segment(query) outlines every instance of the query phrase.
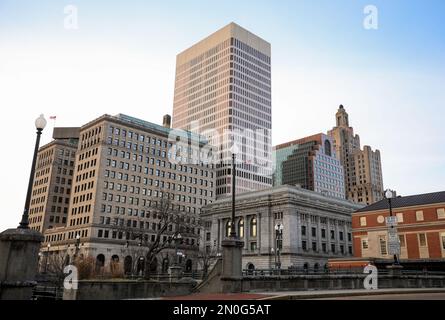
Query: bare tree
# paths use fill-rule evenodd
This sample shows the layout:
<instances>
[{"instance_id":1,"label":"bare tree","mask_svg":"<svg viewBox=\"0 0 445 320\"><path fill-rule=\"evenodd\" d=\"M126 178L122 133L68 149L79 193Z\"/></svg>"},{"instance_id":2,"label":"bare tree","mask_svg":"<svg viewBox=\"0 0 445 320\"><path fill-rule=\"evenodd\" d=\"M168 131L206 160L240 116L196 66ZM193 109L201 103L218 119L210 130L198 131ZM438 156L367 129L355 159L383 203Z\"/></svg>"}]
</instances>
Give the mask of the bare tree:
<instances>
[{"instance_id":1,"label":"bare tree","mask_svg":"<svg viewBox=\"0 0 445 320\"><path fill-rule=\"evenodd\" d=\"M189 231L193 224L188 221L190 217L186 218L186 212L179 210L179 206L174 203L175 194L156 190L157 197L152 199L149 206L143 207L147 212L146 219L149 213L151 220L151 227L148 236L146 228L141 227L145 220L141 217L137 217L128 224L125 225L122 220L114 224L114 229L118 232L122 233L126 240L125 248L121 249L123 253L132 257L132 275L137 274L140 258L144 256L144 277L150 278L155 261L157 257L161 257L161 253L167 249L172 249L175 245L175 235L181 233L186 234L189 238L198 237Z\"/></svg>"},{"instance_id":2,"label":"bare tree","mask_svg":"<svg viewBox=\"0 0 445 320\"><path fill-rule=\"evenodd\" d=\"M46 257L45 262L45 270L47 274L53 277L55 281L59 283L62 282L65 277L64 268L68 265L70 260L69 256L66 251L54 251Z\"/></svg>"},{"instance_id":3,"label":"bare tree","mask_svg":"<svg viewBox=\"0 0 445 320\"><path fill-rule=\"evenodd\" d=\"M154 202L151 208L154 217L157 221L156 233L152 242L148 243L145 262L145 277L150 278L152 267L156 257L163 251L172 247L172 242L174 242L174 235L177 234L183 230L185 226L184 214L177 210L175 210L175 205L173 202L174 198L174 194L170 193L161 193L161 196L159 200Z\"/></svg>"},{"instance_id":4,"label":"bare tree","mask_svg":"<svg viewBox=\"0 0 445 320\"><path fill-rule=\"evenodd\" d=\"M200 235L200 242L198 254L197 256L198 260L198 267L203 273L202 278L205 279L210 271L209 269L218 258L220 254L217 246L216 242L212 245L206 245L205 239L206 233L211 230L206 229L204 225L200 222L200 226L202 231Z\"/></svg>"}]
</instances>

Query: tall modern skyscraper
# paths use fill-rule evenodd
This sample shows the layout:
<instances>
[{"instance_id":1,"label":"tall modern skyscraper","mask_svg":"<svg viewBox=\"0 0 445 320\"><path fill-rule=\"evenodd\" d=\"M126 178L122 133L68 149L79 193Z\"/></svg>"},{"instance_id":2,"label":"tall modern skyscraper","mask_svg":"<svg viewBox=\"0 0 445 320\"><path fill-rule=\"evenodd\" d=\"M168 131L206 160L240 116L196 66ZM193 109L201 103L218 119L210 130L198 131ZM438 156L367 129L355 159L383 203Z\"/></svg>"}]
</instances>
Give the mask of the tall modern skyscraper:
<instances>
[{"instance_id":1,"label":"tall modern skyscraper","mask_svg":"<svg viewBox=\"0 0 445 320\"><path fill-rule=\"evenodd\" d=\"M344 174L344 169L339 160L333 147L333 139L329 136L321 133L315 135L292 141L276 146L274 151L276 168L275 172L274 181L274 186L285 185L298 185L303 188L321 193L327 196L341 199L345 199Z\"/></svg>"},{"instance_id":2,"label":"tall modern skyscraper","mask_svg":"<svg viewBox=\"0 0 445 320\"><path fill-rule=\"evenodd\" d=\"M347 199L355 202L369 205L382 199L383 197L383 183L380 150L373 151L370 146L364 146L363 151L360 146L360 137L354 134L353 128L349 126L349 122L348 115L343 106L344 105L340 105L336 117L336 125L328 134L333 138L336 151L345 170L345 186Z\"/></svg>"},{"instance_id":3,"label":"tall modern skyscraper","mask_svg":"<svg viewBox=\"0 0 445 320\"><path fill-rule=\"evenodd\" d=\"M238 165L237 170L237 193L267 188L272 185L271 132L271 47L269 43L234 23L231 23L181 53L177 56L173 116L173 128L183 129L201 134L209 139L211 144L215 147L217 175L216 195L219 196L231 194L231 174L230 165L232 144L236 143Z\"/></svg>"}]
</instances>

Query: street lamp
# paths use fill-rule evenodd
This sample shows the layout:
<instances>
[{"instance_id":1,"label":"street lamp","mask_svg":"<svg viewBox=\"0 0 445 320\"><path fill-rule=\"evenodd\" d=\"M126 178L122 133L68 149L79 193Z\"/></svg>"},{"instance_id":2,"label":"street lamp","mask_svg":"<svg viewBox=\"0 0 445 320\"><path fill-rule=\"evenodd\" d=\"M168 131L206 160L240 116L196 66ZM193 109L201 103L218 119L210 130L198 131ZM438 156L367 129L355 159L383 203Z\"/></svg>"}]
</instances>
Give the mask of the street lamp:
<instances>
[{"instance_id":1,"label":"street lamp","mask_svg":"<svg viewBox=\"0 0 445 320\"><path fill-rule=\"evenodd\" d=\"M277 263L277 256L276 252L277 252L273 247L269 250L271 250L271 254L275 255L274 256L274 265L276 269Z\"/></svg>"},{"instance_id":2,"label":"street lamp","mask_svg":"<svg viewBox=\"0 0 445 320\"><path fill-rule=\"evenodd\" d=\"M29 177L27 193L25 203L24 209L21 221L18 227L20 229L29 229L29 206L30 204L32 187L34 179L35 172L35 168L40 141L40 139L42 132L45 127L47 122L42 114L35 120L35 125L37 130L36 135L37 133L36 139L35 146L32 163L30 175Z\"/></svg>"},{"instance_id":3,"label":"street lamp","mask_svg":"<svg viewBox=\"0 0 445 320\"><path fill-rule=\"evenodd\" d=\"M394 198L394 191L387 189L385 192L385 196L387 200L388 200L390 217L392 217L393 216L392 211L392 198ZM398 259L397 254L394 254L394 259L393 264L395 265L399 265L399 263ZM391 228L391 229L395 227L394 226L392 223Z\"/></svg>"},{"instance_id":4,"label":"street lamp","mask_svg":"<svg viewBox=\"0 0 445 320\"><path fill-rule=\"evenodd\" d=\"M47 245L47 251L45 265L45 272L46 274L47 270L49 259L49 252L51 245L49 242Z\"/></svg>"},{"instance_id":5,"label":"street lamp","mask_svg":"<svg viewBox=\"0 0 445 320\"><path fill-rule=\"evenodd\" d=\"M176 265L180 264L179 263L178 254L178 243L181 241L182 237L180 233L178 233L174 235L173 238L175 242L175 251L176 261Z\"/></svg>"},{"instance_id":6,"label":"street lamp","mask_svg":"<svg viewBox=\"0 0 445 320\"><path fill-rule=\"evenodd\" d=\"M282 235L284 227L282 224L278 223L275 225L276 241L276 265L277 269L281 269L280 252L281 242L279 241L282 241Z\"/></svg>"},{"instance_id":7,"label":"street lamp","mask_svg":"<svg viewBox=\"0 0 445 320\"><path fill-rule=\"evenodd\" d=\"M235 204L236 184L236 155L238 151L236 144L234 144L231 150L232 154L232 209L231 228L230 237L232 238L236 238L235 219Z\"/></svg>"},{"instance_id":8,"label":"street lamp","mask_svg":"<svg viewBox=\"0 0 445 320\"><path fill-rule=\"evenodd\" d=\"M74 261L77 257L77 256L80 244L80 236L78 233L76 236L75 252L74 257Z\"/></svg>"},{"instance_id":9,"label":"street lamp","mask_svg":"<svg viewBox=\"0 0 445 320\"><path fill-rule=\"evenodd\" d=\"M39 268L39 272L43 271L42 270L42 252L39 252L38 254L39 260L39 264L38 262Z\"/></svg>"}]
</instances>

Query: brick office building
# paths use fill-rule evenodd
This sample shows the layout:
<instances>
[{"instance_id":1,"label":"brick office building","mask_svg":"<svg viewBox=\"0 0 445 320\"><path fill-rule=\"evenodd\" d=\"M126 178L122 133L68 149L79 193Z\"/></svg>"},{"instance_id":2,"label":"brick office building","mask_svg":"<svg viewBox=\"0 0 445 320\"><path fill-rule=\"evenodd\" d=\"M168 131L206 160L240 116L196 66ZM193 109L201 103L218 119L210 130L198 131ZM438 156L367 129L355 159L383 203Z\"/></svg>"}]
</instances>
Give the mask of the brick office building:
<instances>
[{"instance_id":1,"label":"brick office building","mask_svg":"<svg viewBox=\"0 0 445 320\"><path fill-rule=\"evenodd\" d=\"M399 258L401 262L406 268L423 269L445 269L445 191L432 193L392 198L393 215L397 217L398 224L397 230L401 248ZM392 257L388 251L388 229L384 219L389 216L388 200L384 199L354 212L352 216L353 242L355 259L347 260L334 260L330 261L331 266L341 267L346 265L353 266L364 265L371 261L378 265L392 264Z\"/></svg>"}]
</instances>

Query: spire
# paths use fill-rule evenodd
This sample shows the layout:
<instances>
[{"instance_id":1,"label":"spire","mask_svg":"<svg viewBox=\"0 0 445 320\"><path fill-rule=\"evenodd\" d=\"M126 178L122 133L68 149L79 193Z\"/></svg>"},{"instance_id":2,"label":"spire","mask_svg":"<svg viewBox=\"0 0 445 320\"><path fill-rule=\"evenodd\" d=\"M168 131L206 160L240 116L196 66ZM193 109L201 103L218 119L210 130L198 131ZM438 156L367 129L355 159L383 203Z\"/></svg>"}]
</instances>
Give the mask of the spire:
<instances>
[{"instance_id":1,"label":"spire","mask_svg":"<svg viewBox=\"0 0 445 320\"><path fill-rule=\"evenodd\" d=\"M336 126L339 127L349 127L348 113L345 110L343 105L340 105L338 110L336 114Z\"/></svg>"}]
</instances>

